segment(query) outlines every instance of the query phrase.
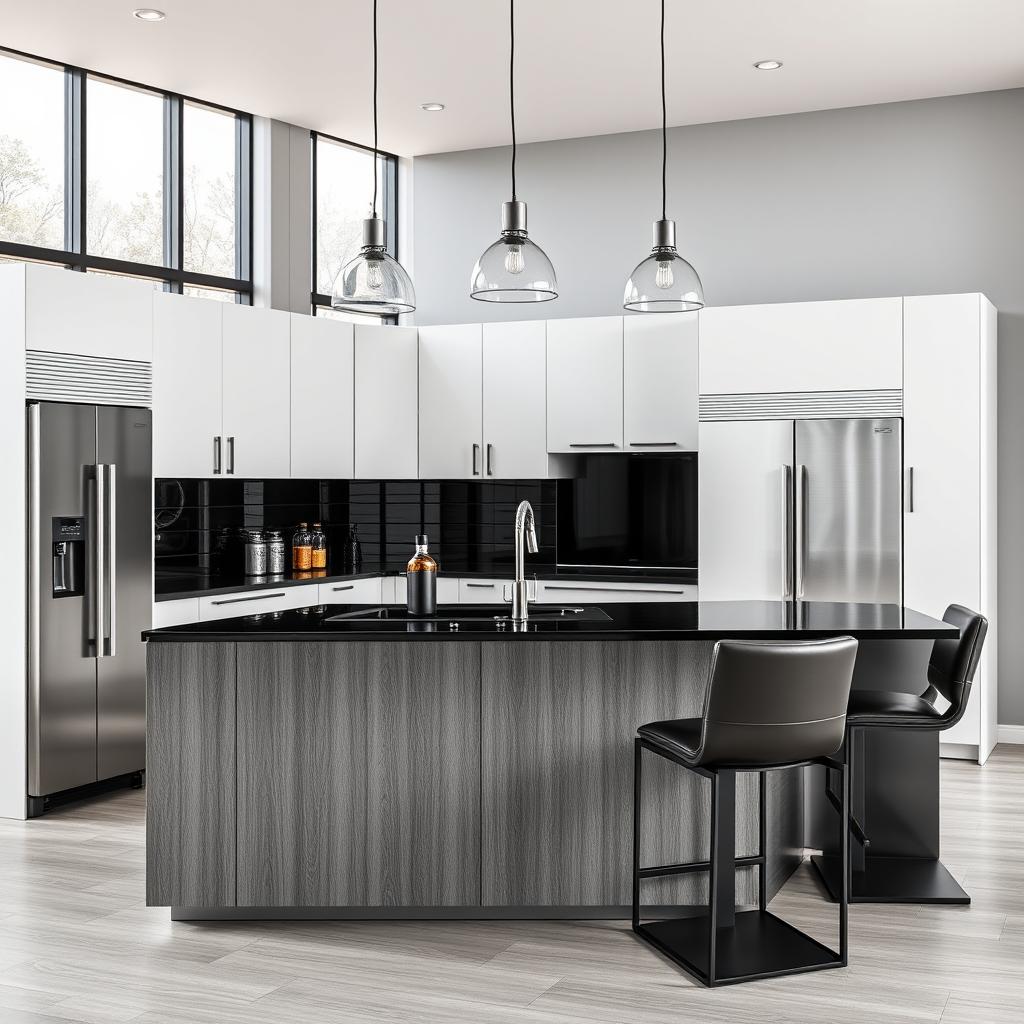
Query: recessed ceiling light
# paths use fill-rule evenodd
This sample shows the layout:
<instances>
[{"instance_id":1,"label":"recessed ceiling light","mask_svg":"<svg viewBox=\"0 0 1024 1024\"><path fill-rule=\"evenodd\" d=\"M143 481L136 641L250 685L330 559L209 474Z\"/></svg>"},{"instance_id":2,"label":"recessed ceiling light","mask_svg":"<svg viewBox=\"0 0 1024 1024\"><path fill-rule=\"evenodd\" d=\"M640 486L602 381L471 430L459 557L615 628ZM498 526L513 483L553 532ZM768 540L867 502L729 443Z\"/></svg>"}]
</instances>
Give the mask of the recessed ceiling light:
<instances>
[{"instance_id":1,"label":"recessed ceiling light","mask_svg":"<svg viewBox=\"0 0 1024 1024\"><path fill-rule=\"evenodd\" d=\"M775 59L770 59L759 61L754 63L754 68L760 70L776 70L783 67L783 62Z\"/></svg>"},{"instance_id":2,"label":"recessed ceiling light","mask_svg":"<svg viewBox=\"0 0 1024 1024\"><path fill-rule=\"evenodd\" d=\"M437 102L427 102L421 104L421 109L430 112L434 112L443 111L445 108L445 104Z\"/></svg>"},{"instance_id":3,"label":"recessed ceiling light","mask_svg":"<svg viewBox=\"0 0 1024 1024\"><path fill-rule=\"evenodd\" d=\"M132 10L132 16L137 19L146 22L159 22L164 20L166 16L164 12L160 10L147 8L142 8Z\"/></svg>"}]
</instances>

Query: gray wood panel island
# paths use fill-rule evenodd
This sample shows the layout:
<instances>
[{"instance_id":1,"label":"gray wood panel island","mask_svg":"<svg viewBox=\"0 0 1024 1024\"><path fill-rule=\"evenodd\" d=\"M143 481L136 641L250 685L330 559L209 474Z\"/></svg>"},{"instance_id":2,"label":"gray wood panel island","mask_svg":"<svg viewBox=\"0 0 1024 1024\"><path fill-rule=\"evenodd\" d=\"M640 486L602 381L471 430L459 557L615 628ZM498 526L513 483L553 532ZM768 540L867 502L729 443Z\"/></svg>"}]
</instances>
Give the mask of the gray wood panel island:
<instances>
[{"instance_id":1,"label":"gray wood panel island","mask_svg":"<svg viewBox=\"0 0 1024 1024\"><path fill-rule=\"evenodd\" d=\"M784 603L619 605L586 622L539 618L514 631L493 616L466 620L466 608L441 609L436 623L408 622L400 608L362 619L322 608L152 630L148 642L147 903L171 908L175 918L343 916L628 916L631 859L632 743L637 726L647 721L700 715L714 642L724 637L789 639L848 633L879 644L949 635L946 624L891 606L820 605L797 626ZM709 838L708 794L703 780L653 759L645 773L645 863L706 860ZM768 889L776 891L800 860L804 839L801 771L769 775ZM756 776L740 775L737 790L737 856L756 854L758 827ZM703 902L706 879L693 875L658 880L644 891L651 905ZM757 900L755 868L737 870L737 900L746 905Z\"/></svg>"}]
</instances>

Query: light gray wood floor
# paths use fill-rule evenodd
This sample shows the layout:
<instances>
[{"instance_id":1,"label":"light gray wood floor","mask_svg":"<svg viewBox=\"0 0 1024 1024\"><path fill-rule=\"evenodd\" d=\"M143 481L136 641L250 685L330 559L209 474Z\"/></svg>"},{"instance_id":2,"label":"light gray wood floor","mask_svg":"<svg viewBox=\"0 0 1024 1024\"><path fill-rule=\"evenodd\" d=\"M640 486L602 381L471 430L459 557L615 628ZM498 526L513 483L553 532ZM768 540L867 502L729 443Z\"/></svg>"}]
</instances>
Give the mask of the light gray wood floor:
<instances>
[{"instance_id":1,"label":"light gray wood floor","mask_svg":"<svg viewBox=\"0 0 1024 1024\"><path fill-rule=\"evenodd\" d=\"M0 821L0 1020L7 1024L61 1020L158 1024L323 1024L339 1022L518 1024L784 1022L940 1022L944 1024L1018 1024L1024 1016L1024 748L1000 747L983 770L969 763L943 762L943 859L974 897L970 908L851 907L851 968L710 991L700 988L633 938L623 922L414 922L172 924L168 911L144 906L144 795L130 791L66 809L30 823ZM822 902L812 877L802 868L771 908L824 938L834 922L835 908Z\"/></svg>"}]
</instances>

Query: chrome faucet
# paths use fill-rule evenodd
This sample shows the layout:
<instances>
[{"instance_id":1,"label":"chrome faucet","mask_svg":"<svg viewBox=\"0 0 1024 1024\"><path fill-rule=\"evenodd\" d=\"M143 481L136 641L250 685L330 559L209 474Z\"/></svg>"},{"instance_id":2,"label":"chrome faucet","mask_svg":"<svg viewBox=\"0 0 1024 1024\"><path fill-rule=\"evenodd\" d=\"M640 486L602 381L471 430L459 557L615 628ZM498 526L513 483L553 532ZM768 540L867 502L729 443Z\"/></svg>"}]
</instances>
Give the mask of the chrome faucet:
<instances>
[{"instance_id":1,"label":"chrome faucet","mask_svg":"<svg viewBox=\"0 0 1024 1024\"><path fill-rule=\"evenodd\" d=\"M528 615L529 594L525 577L525 551L527 547L530 553L538 552L534 513L529 501L523 500L519 505L516 513L514 533L515 561L515 577L512 587L512 610L511 619L513 624L526 622Z\"/></svg>"}]
</instances>

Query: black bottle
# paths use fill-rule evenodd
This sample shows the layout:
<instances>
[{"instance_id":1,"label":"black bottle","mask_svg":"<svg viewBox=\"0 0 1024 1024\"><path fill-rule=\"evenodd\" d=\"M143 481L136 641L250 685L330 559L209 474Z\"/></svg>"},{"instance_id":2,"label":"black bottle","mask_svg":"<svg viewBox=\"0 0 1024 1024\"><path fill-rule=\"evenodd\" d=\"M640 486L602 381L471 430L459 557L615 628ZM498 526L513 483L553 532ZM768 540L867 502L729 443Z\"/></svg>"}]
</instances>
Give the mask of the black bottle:
<instances>
[{"instance_id":1,"label":"black bottle","mask_svg":"<svg viewBox=\"0 0 1024 1024\"><path fill-rule=\"evenodd\" d=\"M346 543L346 547L344 559L345 571L349 573L356 574L362 572L362 558L360 541L357 536L357 524L350 524L349 535Z\"/></svg>"},{"instance_id":2,"label":"black bottle","mask_svg":"<svg viewBox=\"0 0 1024 1024\"><path fill-rule=\"evenodd\" d=\"M437 562L427 553L428 539L426 535L416 535L416 552L407 565L407 606L409 614L417 616L435 615L436 611L436 590Z\"/></svg>"}]
</instances>

